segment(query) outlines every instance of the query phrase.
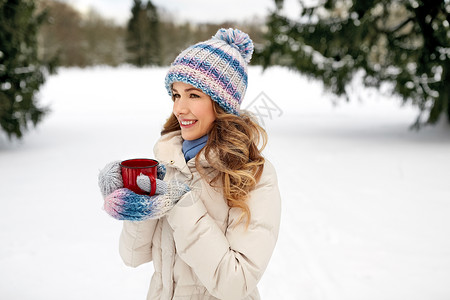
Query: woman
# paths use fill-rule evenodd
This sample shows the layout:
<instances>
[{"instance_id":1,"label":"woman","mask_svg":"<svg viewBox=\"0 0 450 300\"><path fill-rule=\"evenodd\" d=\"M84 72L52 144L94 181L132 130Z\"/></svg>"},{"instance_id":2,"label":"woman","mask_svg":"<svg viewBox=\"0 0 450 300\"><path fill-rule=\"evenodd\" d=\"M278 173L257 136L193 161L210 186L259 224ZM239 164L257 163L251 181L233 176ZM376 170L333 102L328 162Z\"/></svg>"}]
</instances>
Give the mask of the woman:
<instances>
[{"instance_id":1,"label":"woman","mask_svg":"<svg viewBox=\"0 0 450 300\"><path fill-rule=\"evenodd\" d=\"M156 196L141 196L123 188L120 175L120 166L114 162L105 167L99 175L99 183L105 199L105 209L111 216L124 221L119 250L125 264L134 267L153 260L155 272L152 278L147 299L259 299L257 286L271 257L278 235L280 219L280 197L274 167L260 155L267 138L265 131L246 113L239 109L247 87L247 66L253 52L253 44L248 35L236 29L220 29L213 38L189 47L178 56L172 64L165 79L166 88L173 101L173 110L162 131L162 136L154 147L155 158L166 168L158 171ZM137 180L140 187L148 192L150 183L144 175Z\"/></svg>"}]
</instances>

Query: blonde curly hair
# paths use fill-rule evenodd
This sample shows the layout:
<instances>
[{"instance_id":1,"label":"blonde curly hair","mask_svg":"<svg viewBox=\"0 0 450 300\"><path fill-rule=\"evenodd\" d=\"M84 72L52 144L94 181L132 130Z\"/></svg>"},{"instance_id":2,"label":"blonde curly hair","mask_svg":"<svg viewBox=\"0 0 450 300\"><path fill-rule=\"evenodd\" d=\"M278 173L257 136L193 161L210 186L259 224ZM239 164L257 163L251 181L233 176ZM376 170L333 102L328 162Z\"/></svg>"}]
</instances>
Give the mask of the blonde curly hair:
<instances>
[{"instance_id":1,"label":"blonde curly hair","mask_svg":"<svg viewBox=\"0 0 450 300\"><path fill-rule=\"evenodd\" d=\"M263 128L258 124L248 112L243 112L238 116L226 112L214 101L213 106L216 117L211 130L208 134L208 139L206 144L197 155L195 159L196 167L199 172L208 182L210 186L217 188L221 188L229 207L236 207L241 209L242 213L238 222L236 225L246 219L246 227L250 224L251 215L247 200L250 192L254 189L258 182L263 171L265 160L261 153L267 143L267 134ZM172 114L165 123L161 132L161 135L181 129L180 128L177 118ZM212 168L217 171L214 176L207 176L206 172L199 162L200 153L202 153Z\"/></svg>"}]
</instances>

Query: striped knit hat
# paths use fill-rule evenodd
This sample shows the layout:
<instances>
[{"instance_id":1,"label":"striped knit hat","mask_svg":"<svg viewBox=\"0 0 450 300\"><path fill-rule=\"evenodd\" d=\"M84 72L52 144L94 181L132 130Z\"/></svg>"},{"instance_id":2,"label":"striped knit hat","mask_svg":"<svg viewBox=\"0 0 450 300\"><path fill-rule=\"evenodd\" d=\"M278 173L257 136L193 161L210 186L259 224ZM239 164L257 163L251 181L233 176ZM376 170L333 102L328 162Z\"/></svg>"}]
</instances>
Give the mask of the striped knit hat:
<instances>
[{"instance_id":1,"label":"striped knit hat","mask_svg":"<svg viewBox=\"0 0 450 300\"><path fill-rule=\"evenodd\" d=\"M246 91L248 82L247 73L247 64L250 62L254 47L252 41L247 34L237 29L221 29L209 40L191 46L179 54L179 55L171 65L165 79L165 86L170 96L172 96L172 83L177 82L183 82L191 85L201 90L208 95L223 108L226 112L239 115L239 108Z\"/></svg>"}]
</instances>

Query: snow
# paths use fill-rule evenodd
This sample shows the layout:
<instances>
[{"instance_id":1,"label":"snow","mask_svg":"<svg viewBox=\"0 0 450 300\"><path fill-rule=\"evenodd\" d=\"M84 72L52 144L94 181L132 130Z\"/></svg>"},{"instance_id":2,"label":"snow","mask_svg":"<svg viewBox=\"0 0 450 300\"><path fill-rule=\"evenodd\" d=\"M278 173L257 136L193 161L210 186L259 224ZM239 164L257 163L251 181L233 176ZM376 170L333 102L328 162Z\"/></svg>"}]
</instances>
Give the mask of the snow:
<instances>
[{"instance_id":1,"label":"snow","mask_svg":"<svg viewBox=\"0 0 450 300\"><path fill-rule=\"evenodd\" d=\"M259 288L263 299L344 300L450 299L450 155L450 126L444 123L417 131L408 130L418 114L414 108L400 105L400 101L356 86L353 90L364 100L334 105L319 83L282 68L272 68L263 73L259 67L250 67L249 86L243 107L260 112L269 135L269 142L265 155L276 166L283 202L282 221L278 244ZM0 198L2 205L0 223L0 299L145 299L153 267L150 263L134 269L124 266L118 254L118 239L122 225L102 211L102 200L97 184L97 172L109 161L134 157L152 157L152 149L164 121L171 111L171 102L164 89L165 68L138 69L125 66L119 68L99 67L84 69L63 69L49 78L41 91L42 103L50 105L52 112L37 129L30 132L22 142L9 143L4 136L0 136Z\"/></svg>"}]
</instances>

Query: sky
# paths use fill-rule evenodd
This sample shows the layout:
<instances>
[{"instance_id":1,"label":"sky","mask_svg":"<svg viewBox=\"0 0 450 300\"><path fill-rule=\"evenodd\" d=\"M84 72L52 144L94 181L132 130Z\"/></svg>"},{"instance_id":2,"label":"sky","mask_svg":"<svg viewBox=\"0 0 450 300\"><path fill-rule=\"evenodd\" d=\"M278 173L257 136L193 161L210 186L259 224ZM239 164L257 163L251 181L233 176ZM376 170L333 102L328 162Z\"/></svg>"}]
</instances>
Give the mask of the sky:
<instances>
[{"instance_id":1,"label":"sky","mask_svg":"<svg viewBox=\"0 0 450 300\"><path fill-rule=\"evenodd\" d=\"M162 9L169 12L175 16L180 18L180 21L201 22L241 21L246 20L250 20L256 16L263 17L267 15L269 11L274 9L275 5L273 0L236 0L222 1L192 0L186 1L164 0L152 0L153 4ZM129 17L133 0L63 0L71 4L82 12L87 10L93 8L105 17L113 19L120 24L125 24ZM298 13L298 7L297 0L285 0L285 9L288 14Z\"/></svg>"}]
</instances>

